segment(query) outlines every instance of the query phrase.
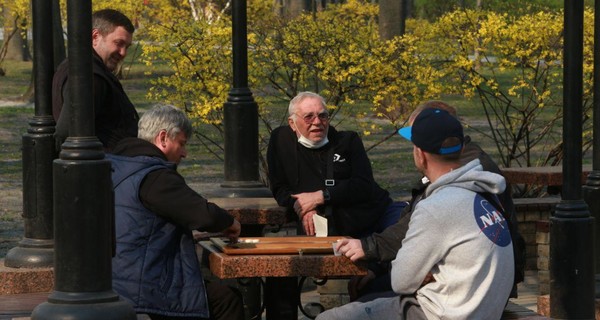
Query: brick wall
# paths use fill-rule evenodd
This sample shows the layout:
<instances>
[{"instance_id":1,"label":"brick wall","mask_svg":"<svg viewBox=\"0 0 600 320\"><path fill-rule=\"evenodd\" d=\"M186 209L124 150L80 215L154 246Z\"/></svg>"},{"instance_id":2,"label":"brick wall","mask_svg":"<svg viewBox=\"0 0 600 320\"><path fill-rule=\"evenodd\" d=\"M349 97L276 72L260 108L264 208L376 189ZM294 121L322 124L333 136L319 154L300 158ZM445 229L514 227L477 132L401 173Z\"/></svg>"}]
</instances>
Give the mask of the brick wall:
<instances>
[{"instance_id":1,"label":"brick wall","mask_svg":"<svg viewBox=\"0 0 600 320\"><path fill-rule=\"evenodd\" d=\"M546 198L518 198L514 199L516 213L519 224L519 229L526 243L526 270L538 270L538 251L537 236L536 234L538 221L545 221L549 220L550 216L556 205L560 202L560 198L554 197L550 197Z\"/></svg>"},{"instance_id":2,"label":"brick wall","mask_svg":"<svg viewBox=\"0 0 600 320\"><path fill-rule=\"evenodd\" d=\"M549 288L550 276L549 269L550 247L550 225L549 220L539 220L536 225L537 227L536 232L537 254L537 263L538 275L539 291L540 295L544 295L549 293Z\"/></svg>"}]
</instances>

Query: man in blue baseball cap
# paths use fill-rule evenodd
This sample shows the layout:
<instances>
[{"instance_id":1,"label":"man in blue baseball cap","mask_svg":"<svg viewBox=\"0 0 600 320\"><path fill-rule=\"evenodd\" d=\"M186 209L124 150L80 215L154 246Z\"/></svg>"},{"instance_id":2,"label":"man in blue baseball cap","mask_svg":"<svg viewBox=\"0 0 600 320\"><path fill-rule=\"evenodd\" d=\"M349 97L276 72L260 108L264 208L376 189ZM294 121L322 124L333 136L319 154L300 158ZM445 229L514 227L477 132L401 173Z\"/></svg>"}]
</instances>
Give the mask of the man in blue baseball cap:
<instances>
[{"instance_id":1,"label":"man in blue baseball cap","mask_svg":"<svg viewBox=\"0 0 600 320\"><path fill-rule=\"evenodd\" d=\"M412 142L416 146L424 151L432 154L460 156L464 141L463 129L461 124L455 117L451 115L445 110L432 108L421 111L414 121L412 126L402 128L398 131L401 136Z\"/></svg>"},{"instance_id":2,"label":"man in blue baseball cap","mask_svg":"<svg viewBox=\"0 0 600 320\"><path fill-rule=\"evenodd\" d=\"M411 127L402 128L398 133L413 143L413 156L416 168L430 181L421 200L415 206L406 236L392 264L391 277L392 290L400 296L378 299L366 302L355 302L326 311L318 316L317 320L338 319L350 320L370 318L393 319L499 319L512 288L514 273L514 261L511 237L507 222L501 213L502 208L485 194L496 195L507 187L504 178L500 175L483 170L478 158L461 166L460 158L465 139L462 126L454 116L443 110L434 108L422 110L414 120Z\"/></svg>"}]
</instances>

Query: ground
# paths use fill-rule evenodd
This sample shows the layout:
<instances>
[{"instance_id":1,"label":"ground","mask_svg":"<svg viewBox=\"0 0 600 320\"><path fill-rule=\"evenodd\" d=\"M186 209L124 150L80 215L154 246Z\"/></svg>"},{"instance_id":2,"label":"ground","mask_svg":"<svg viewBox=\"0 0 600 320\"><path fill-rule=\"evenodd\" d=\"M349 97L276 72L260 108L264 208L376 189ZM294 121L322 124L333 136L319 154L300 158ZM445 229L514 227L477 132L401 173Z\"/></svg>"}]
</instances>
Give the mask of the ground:
<instances>
[{"instance_id":1,"label":"ground","mask_svg":"<svg viewBox=\"0 0 600 320\"><path fill-rule=\"evenodd\" d=\"M0 257L3 257L9 249L13 248L23 236L23 222L21 216L23 210L22 201L22 187L21 158L20 154L21 146L21 137L26 131L28 121L27 116L28 112L21 115L16 115L6 116L3 114L0 118L0 153L2 153L2 173L0 177ZM18 107L33 110L33 105L26 103L20 103L12 101L0 101L0 110L4 107L9 108Z\"/></svg>"}]
</instances>

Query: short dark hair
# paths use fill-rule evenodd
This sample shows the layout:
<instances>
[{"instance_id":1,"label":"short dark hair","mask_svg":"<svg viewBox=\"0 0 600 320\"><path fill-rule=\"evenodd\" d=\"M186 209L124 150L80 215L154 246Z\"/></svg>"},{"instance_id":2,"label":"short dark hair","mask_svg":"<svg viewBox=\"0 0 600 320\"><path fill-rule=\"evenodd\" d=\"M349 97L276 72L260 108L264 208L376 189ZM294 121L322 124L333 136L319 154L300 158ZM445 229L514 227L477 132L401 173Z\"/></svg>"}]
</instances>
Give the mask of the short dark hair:
<instances>
[{"instance_id":1,"label":"short dark hair","mask_svg":"<svg viewBox=\"0 0 600 320\"><path fill-rule=\"evenodd\" d=\"M108 34L114 31L118 26L122 27L128 31L129 33L133 34L135 30L133 24L129 18L119 11L112 9L103 9L97 11L92 14L92 28L98 30L103 36Z\"/></svg>"}]
</instances>

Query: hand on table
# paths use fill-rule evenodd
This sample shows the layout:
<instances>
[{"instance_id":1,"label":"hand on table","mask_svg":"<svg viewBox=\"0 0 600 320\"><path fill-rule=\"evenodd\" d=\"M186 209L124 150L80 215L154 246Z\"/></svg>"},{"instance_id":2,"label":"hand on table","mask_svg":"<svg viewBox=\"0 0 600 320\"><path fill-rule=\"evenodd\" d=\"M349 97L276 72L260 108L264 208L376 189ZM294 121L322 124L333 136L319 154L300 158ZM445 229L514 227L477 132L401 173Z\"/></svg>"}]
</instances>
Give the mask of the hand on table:
<instances>
[{"instance_id":1,"label":"hand on table","mask_svg":"<svg viewBox=\"0 0 600 320\"><path fill-rule=\"evenodd\" d=\"M354 262L365 257L365 255L360 239L340 239L337 244L337 251L344 255Z\"/></svg>"},{"instance_id":2,"label":"hand on table","mask_svg":"<svg viewBox=\"0 0 600 320\"><path fill-rule=\"evenodd\" d=\"M234 219L234 222L227 228L222 231L223 235L223 236L228 237L231 242L232 243L236 243L238 240L241 230L241 225L238 221Z\"/></svg>"}]
</instances>

